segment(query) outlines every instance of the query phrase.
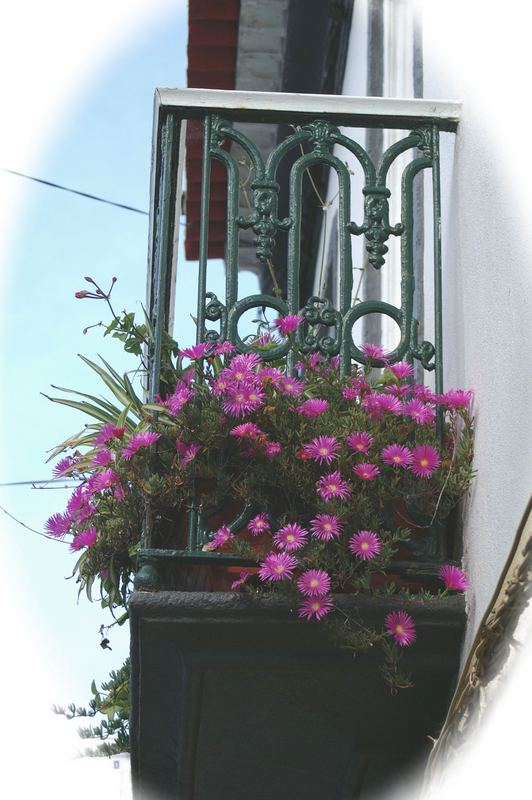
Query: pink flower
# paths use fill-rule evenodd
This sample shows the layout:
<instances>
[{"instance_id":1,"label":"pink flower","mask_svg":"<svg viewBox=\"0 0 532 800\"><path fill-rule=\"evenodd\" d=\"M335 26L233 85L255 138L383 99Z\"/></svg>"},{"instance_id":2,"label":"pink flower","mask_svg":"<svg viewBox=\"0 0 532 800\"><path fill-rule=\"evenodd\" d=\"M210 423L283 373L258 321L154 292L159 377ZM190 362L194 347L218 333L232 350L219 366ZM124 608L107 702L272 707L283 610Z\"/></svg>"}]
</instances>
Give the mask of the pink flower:
<instances>
[{"instance_id":1,"label":"pink flower","mask_svg":"<svg viewBox=\"0 0 532 800\"><path fill-rule=\"evenodd\" d=\"M261 534L270 530L270 526L268 518L265 513L261 513L250 520L247 526L249 531L253 536L257 536Z\"/></svg>"},{"instance_id":2,"label":"pink flower","mask_svg":"<svg viewBox=\"0 0 532 800\"><path fill-rule=\"evenodd\" d=\"M211 541L206 545L204 547L205 550L215 550L223 547L226 543L234 538L234 535L226 524L223 524L216 532L213 537Z\"/></svg>"},{"instance_id":3,"label":"pink flower","mask_svg":"<svg viewBox=\"0 0 532 800\"><path fill-rule=\"evenodd\" d=\"M263 405L265 396L263 392L248 384L240 384L229 389L222 405L223 412L231 416L242 416L255 410Z\"/></svg>"},{"instance_id":4,"label":"pink flower","mask_svg":"<svg viewBox=\"0 0 532 800\"><path fill-rule=\"evenodd\" d=\"M93 526L78 533L71 543L70 547L71 551L76 551L84 547L90 547L94 545L97 539L97 531Z\"/></svg>"},{"instance_id":5,"label":"pink flower","mask_svg":"<svg viewBox=\"0 0 532 800\"><path fill-rule=\"evenodd\" d=\"M397 444L390 444L381 450L381 458L383 462L397 468L401 467L406 469L411 464L413 459L411 451L407 447Z\"/></svg>"},{"instance_id":6,"label":"pink flower","mask_svg":"<svg viewBox=\"0 0 532 800\"><path fill-rule=\"evenodd\" d=\"M340 536L342 532L342 525L336 516L324 514L317 514L315 518L310 521L312 535L316 538L323 541L327 541Z\"/></svg>"},{"instance_id":7,"label":"pink flower","mask_svg":"<svg viewBox=\"0 0 532 800\"><path fill-rule=\"evenodd\" d=\"M397 379L402 380L413 376L414 372L413 366L407 362L403 361L387 366L388 368L393 374Z\"/></svg>"},{"instance_id":8,"label":"pink flower","mask_svg":"<svg viewBox=\"0 0 532 800\"><path fill-rule=\"evenodd\" d=\"M281 371L277 368L269 366L265 366L257 373L257 377L264 383L271 382L275 386L279 386L282 382L285 377Z\"/></svg>"},{"instance_id":9,"label":"pink flower","mask_svg":"<svg viewBox=\"0 0 532 800\"><path fill-rule=\"evenodd\" d=\"M407 646L413 643L416 639L415 624L412 618L405 611L391 612L385 618L385 626L389 635L391 635L400 646Z\"/></svg>"},{"instance_id":10,"label":"pink flower","mask_svg":"<svg viewBox=\"0 0 532 800\"><path fill-rule=\"evenodd\" d=\"M410 417L417 423L422 425L433 423L435 418L435 411L432 407L425 405L420 399L415 398L403 404L403 414Z\"/></svg>"},{"instance_id":11,"label":"pink flower","mask_svg":"<svg viewBox=\"0 0 532 800\"><path fill-rule=\"evenodd\" d=\"M293 572L297 565L297 559L284 552L280 553L270 553L265 559L261 566L259 573L260 579L264 581L268 580L275 581L293 577Z\"/></svg>"},{"instance_id":12,"label":"pink flower","mask_svg":"<svg viewBox=\"0 0 532 800\"><path fill-rule=\"evenodd\" d=\"M334 498L346 499L349 497L351 490L349 485L346 481L342 479L340 472L338 470L330 474L321 477L317 483L317 492L319 496L326 501L328 501Z\"/></svg>"},{"instance_id":13,"label":"pink flower","mask_svg":"<svg viewBox=\"0 0 532 800\"><path fill-rule=\"evenodd\" d=\"M293 378L289 376L283 376L279 383L279 389L281 392L290 396L297 396L301 395L304 389L305 385L303 381Z\"/></svg>"},{"instance_id":14,"label":"pink flower","mask_svg":"<svg viewBox=\"0 0 532 800\"><path fill-rule=\"evenodd\" d=\"M308 531L297 523L289 523L279 530L274 537L274 542L276 546L290 552L301 548L307 541Z\"/></svg>"},{"instance_id":15,"label":"pink flower","mask_svg":"<svg viewBox=\"0 0 532 800\"><path fill-rule=\"evenodd\" d=\"M264 432L255 424L251 422L247 422L234 427L231 431L229 435L239 438L256 440L261 437L265 436Z\"/></svg>"},{"instance_id":16,"label":"pink flower","mask_svg":"<svg viewBox=\"0 0 532 800\"><path fill-rule=\"evenodd\" d=\"M308 418L313 418L325 412L329 409L329 402L325 399L314 398L306 401L299 405L296 409L296 412Z\"/></svg>"},{"instance_id":17,"label":"pink flower","mask_svg":"<svg viewBox=\"0 0 532 800\"><path fill-rule=\"evenodd\" d=\"M298 616L309 620L314 617L319 620L324 616L330 612L333 607L333 602L331 597L327 596L321 597L313 597L306 600L300 607L298 612Z\"/></svg>"},{"instance_id":18,"label":"pink flower","mask_svg":"<svg viewBox=\"0 0 532 800\"><path fill-rule=\"evenodd\" d=\"M106 448L103 448L95 455L91 462L91 466L106 466L114 460L114 456L112 452Z\"/></svg>"},{"instance_id":19,"label":"pink flower","mask_svg":"<svg viewBox=\"0 0 532 800\"><path fill-rule=\"evenodd\" d=\"M450 565L443 565L440 569L438 574L440 578L444 583L447 589L455 590L463 592L468 588L469 580L466 574L457 567Z\"/></svg>"},{"instance_id":20,"label":"pink flower","mask_svg":"<svg viewBox=\"0 0 532 800\"><path fill-rule=\"evenodd\" d=\"M264 447L265 455L270 458L272 458L280 454L282 448L280 442L271 441L273 442L265 442Z\"/></svg>"},{"instance_id":21,"label":"pink flower","mask_svg":"<svg viewBox=\"0 0 532 800\"><path fill-rule=\"evenodd\" d=\"M55 513L47 519L44 527L48 534L57 538L63 538L69 530L71 519L68 514Z\"/></svg>"},{"instance_id":22,"label":"pink flower","mask_svg":"<svg viewBox=\"0 0 532 800\"><path fill-rule=\"evenodd\" d=\"M253 573L253 571L245 569L240 572L240 575L238 579L232 582L231 587L231 591L235 591L241 587L249 578Z\"/></svg>"},{"instance_id":23,"label":"pink flower","mask_svg":"<svg viewBox=\"0 0 532 800\"><path fill-rule=\"evenodd\" d=\"M232 360L230 364L223 373L238 383L243 382L250 382L256 378L255 372L256 368L260 366L262 362L260 355L256 353L237 354Z\"/></svg>"},{"instance_id":24,"label":"pink flower","mask_svg":"<svg viewBox=\"0 0 532 800\"><path fill-rule=\"evenodd\" d=\"M413 458L411 468L412 472L418 477L425 478L429 478L432 474L440 465L440 458L437 450L433 447L429 445L419 445L412 450L412 456Z\"/></svg>"},{"instance_id":25,"label":"pink flower","mask_svg":"<svg viewBox=\"0 0 532 800\"><path fill-rule=\"evenodd\" d=\"M326 595L330 591L331 585L331 581L329 576L325 571L312 569L303 572L297 582L298 589L305 595L313 597Z\"/></svg>"},{"instance_id":26,"label":"pink flower","mask_svg":"<svg viewBox=\"0 0 532 800\"><path fill-rule=\"evenodd\" d=\"M189 348L183 349L178 351L180 356L185 357L191 360L199 360L207 355L211 351L213 346L211 342L203 342Z\"/></svg>"},{"instance_id":27,"label":"pink flower","mask_svg":"<svg viewBox=\"0 0 532 800\"><path fill-rule=\"evenodd\" d=\"M373 480L378 477L380 473L380 469L375 465L371 463L365 462L357 465L353 468L354 473L363 481L369 481Z\"/></svg>"},{"instance_id":28,"label":"pink flower","mask_svg":"<svg viewBox=\"0 0 532 800\"><path fill-rule=\"evenodd\" d=\"M178 439L176 442L176 450L180 457L181 466L185 466L193 460L202 449L201 445L194 443L187 443Z\"/></svg>"},{"instance_id":29,"label":"pink flower","mask_svg":"<svg viewBox=\"0 0 532 800\"><path fill-rule=\"evenodd\" d=\"M91 494L103 491L113 486L118 483L120 479L118 474L111 468L109 468L102 471L101 473L91 476L90 487Z\"/></svg>"},{"instance_id":30,"label":"pink flower","mask_svg":"<svg viewBox=\"0 0 532 800\"><path fill-rule=\"evenodd\" d=\"M437 396L427 387L421 384L413 384L412 391L414 396L418 398L424 402L437 402Z\"/></svg>"},{"instance_id":31,"label":"pink flower","mask_svg":"<svg viewBox=\"0 0 532 800\"><path fill-rule=\"evenodd\" d=\"M128 460L141 449L152 445L161 438L161 434L149 431L144 431L132 436L127 446L122 451L122 457L127 460Z\"/></svg>"},{"instance_id":32,"label":"pink flower","mask_svg":"<svg viewBox=\"0 0 532 800\"><path fill-rule=\"evenodd\" d=\"M56 477L60 477L70 473L72 469L75 465L77 463L77 459L71 456L67 456L59 460L52 470L52 474Z\"/></svg>"},{"instance_id":33,"label":"pink flower","mask_svg":"<svg viewBox=\"0 0 532 800\"><path fill-rule=\"evenodd\" d=\"M372 393L366 395L362 401L362 405L367 414L370 419L378 419L386 412L398 415L402 412L402 406L399 400L395 397L389 394Z\"/></svg>"},{"instance_id":34,"label":"pink flower","mask_svg":"<svg viewBox=\"0 0 532 800\"><path fill-rule=\"evenodd\" d=\"M180 413L180 412L185 405L194 395L193 390L182 384L176 386L176 388L171 396L167 397L162 403L169 411L174 416Z\"/></svg>"},{"instance_id":35,"label":"pink flower","mask_svg":"<svg viewBox=\"0 0 532 800\"><path fill-rule=\"evenodd\" d=\"M276 319L273 324L279 331L284 336L294 333L299 325L304 321L304 317L298 314L296 315L286 315L285 317Z\"/></svg>"},{"instance_id":36,"label":"pink flower","mask_svg":"<svg viewBox=\"0 0 532 800\"><path fill-rule=\"evenodd\" d=\"M111 438L122 438L125 432L125 427L120 426L116 426L111 423L106 423L96 435L93 440L94 445L102 445L107 443Z\"/></svg>"},{"instance_id":37,"label":"pink flower","mask_svg":"<svg viewBox=\"0 0 532 800\"><path fill-rule=\"evenodd\" d=\"M366 343L361 345L360 349L367 358L374 360L386 361L387 354L382 346L372 343Z\"/></svg>"},{"instance_id":38,"label":"pink flower","mask_svg":"<svg viewBox=\"0 0 532 800\"><path fill-rule=\"evenodd\" d=\"M469 409L474 396L473 390L465 390L453 389L437 397L437 402L448 407L450 410L455 411L461 408L465 408Z\"/></svg>"},{"instance_id":39,"label":"pink flower","mask_svg":"<svg viewBox=\"0 0 532 800\"><path fill-rule=\"evenodd\" d=\"M356 452L367 454L369 449L373 443L373 437L366 432L356 432L346 436L346 441L349 447Z\"/></svg>"},{"instance_id":40,"label":"pink flower","mask_svg":"<svg viewBox=\"0 0 532 800\"><path fill-rule=\"evenodd\" d=\"M350 537L349 544L349 548L352 553L363 560L369 560L375 557L381 550L382 543L379 537L374 531L362 530Z\"/></svg>"},{"instance_id":41,"label":"pink flower","mask_svg":"<svg viewBox=\"0 0 532 800\"><path fill-rule=\"evenodd\" d=\"M338 450L340 446L335 437L327 436L320 436L303 446L303 450L306 454L310 458L320 463L325 463L329 464L338 457Z\"/></svg>"},{"instance_id":42,"label":"pink flower","mask_svg":"<svg viewBox=\"0 0 532 800\"><path fill-rule=\"evenodd\" d=\"M219 342L215 345L212 355L227 355L233 353L236 349L235 345L234 345L229 341L224 340L224 341Z\"/></svg>"}]
</instances>

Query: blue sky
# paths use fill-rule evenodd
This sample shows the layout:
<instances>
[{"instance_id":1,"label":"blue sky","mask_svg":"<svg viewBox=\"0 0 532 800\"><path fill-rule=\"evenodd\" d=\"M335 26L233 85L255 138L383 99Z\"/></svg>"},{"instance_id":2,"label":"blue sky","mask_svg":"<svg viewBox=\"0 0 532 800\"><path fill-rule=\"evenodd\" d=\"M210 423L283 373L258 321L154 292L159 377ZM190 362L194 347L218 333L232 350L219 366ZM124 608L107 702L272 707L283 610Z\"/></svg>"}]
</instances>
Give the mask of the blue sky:
<instances>
[{"instance_id":1,"label":"blue sky","mask_svg":"<svg viewBox=\"0 0 532 800\"><path fill-rule=\"evenodd\" d=\"M18 192L23 199L2 267L6 284L2 322L4 335L3 454L2 483L46 479L52 472L45 452L89 422L76 412L50 403L39 392L54 393L51 384L99 393L99 381L76 355L80 352L94 360L100 352L120 371L134 367L113 340L103 340L97 328L83 336L82 328L108 318L104 303L75 300L74 292L87 287L82 278L91 275L106 288L112 276L119 278L114 290L115 308L134 310L140 315L145 298L148 218L3 173L4 190ZM4 163L0 165L148 211L153 92L156 86L185 86L186 16L179 3L172 11L142 29L106 63L100 63L74 102L64 106L52 140L35 163ZM112 622L109 613L82 597L77 604L77 586L69 577L76 559L65 544L39 538L2 513L0 531L5 570L10 582L10 597L17 640L8 681L17 680L16 662L27 661L35 692L14 685L15 693L32 697L45 717L52 703L88 702L91 678L105 679L110 669L120 666L128 650L128 626L110 633L112 652L99 647L98 626ZM70 491L0 486L0 505L28 525L41 531L48 516L64 509ZM194 264L185 263L179 276L180 294L193 302ZM188 344L193 336L193 325L185 314L176 325L175 336ZM217 292L224 268L220 261L211 263L212 287ZM65 723L74 735L76 723Z\"/></svg>"}]
</instances>

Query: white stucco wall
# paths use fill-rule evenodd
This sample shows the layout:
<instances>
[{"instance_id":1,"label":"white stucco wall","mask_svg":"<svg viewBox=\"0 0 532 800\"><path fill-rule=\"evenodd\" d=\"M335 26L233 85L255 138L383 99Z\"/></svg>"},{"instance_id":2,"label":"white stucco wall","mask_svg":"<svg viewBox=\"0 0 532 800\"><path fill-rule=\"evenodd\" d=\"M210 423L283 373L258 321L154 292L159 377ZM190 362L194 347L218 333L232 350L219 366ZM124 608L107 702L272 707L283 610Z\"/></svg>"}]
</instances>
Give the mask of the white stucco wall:
<instances>
[{"instance_id":1,"label":"white stucco wall","mask_svg":"<svg viewBox=\"0 0 532 800\"><path fill-rule=\"evenodd\" d=\"M457 135L441 135L444 293L444 355L445 387L474 388L476 424L475 465L478 473L471 496L463 505L465 566L472 580L468 597L469 621L464 652L468 649L498 581L532 488L532 358L530 344L532 333L532 169L529 126L532 116L528 106L532 43L521 0L508 0L504 3L487 1L425 0L419 4L423 21L423 74L425 98L463 100L463 114ZM386 32L386 92L391 96L413 96L408 74L412 63L401 52L411 47L412 28L408 22L414 5L406 0L387 0L395 12L384 17L395 20L393 31ZM365 94L366 71L367 0L356 3L343 94ZM429 232L426 240L425 271L426 294L425 337L433 340L433 315L429 303L432 285L432 185L427 173L425 223ZM360 179L355 173L352 189L358 196ZM354 261L358 260L360 242L353 243ZM383 290L392 301L393 287L385 284ZM337 187L331 185L328 198L333 197ZM390 34L398 40L390 48Z\"/></svg>"},{"instance_id":2,"label":"white stucco wall","mask_svg":"<svg viewBox=\"0 0 532 800\"><path fill-rule=\"evenodd\" d=\"M532 361L530 343L532 328L532 229L530 225L532 174L528 107L530 64L530 40L522 3L510 0L504 4L473 1L467 4L449 0L444 3L424 2L424 97L463 99L463 114L455 142L451 136L445 136L442 153L445 385L475 389L475 463L478 473L471 497L464 505L465 565L473 583L468 597L470 615L466 643L467 649L491 598L527 504L532 484Z\"/></svg>"}]
</instances>

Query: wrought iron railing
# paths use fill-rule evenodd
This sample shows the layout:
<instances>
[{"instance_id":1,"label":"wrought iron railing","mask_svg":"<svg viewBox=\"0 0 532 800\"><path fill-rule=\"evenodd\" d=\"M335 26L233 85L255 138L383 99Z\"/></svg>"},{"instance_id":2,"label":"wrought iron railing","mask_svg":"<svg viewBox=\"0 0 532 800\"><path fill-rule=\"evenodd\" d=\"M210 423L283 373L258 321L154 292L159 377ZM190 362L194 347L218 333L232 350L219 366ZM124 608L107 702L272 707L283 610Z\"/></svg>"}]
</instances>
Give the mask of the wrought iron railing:
<instances>
[{"instance_id":1,"label":"wrought iron railing","mask_svg":"<svg viewBox=\"0 0 532 800\"><path fill-rule=\"evenodd\" d=\"M460 104L449 101L411 100L190 90L159 90L156 95L151 207L149 307L155 338L150 358L149 393L151 401L159 391L160 354L163 335L172 315L180 199L179 181L186 123L202 127L202 165L197 312L197 341L228 339L243 353L251 347L239 332L239 321L249 309L273 309L276 315L301 313L306 321L297 334L295 351L287 339L262 355L269 361L286 354L289 368L294 366L298 352L339 356L341 373L349 374L352 362L366 363L366 357L353 338L353 325L370 313L389 316L399 327L400 341L387 356L389 363L404 359L421 364L425 370L434 371L436 392L442 392L442 306L439 132L457 130ZM300 253L302 180L308 169L321 164L336 172L338 183L338 308L326 297L300 297ZM414 232L414 177L425 169L432 173L433 231L434 341L419 340L419 320L415 317ZM257 260L271 268L276 237L286 235L286 296L258 294L242 298L238 296L238 256L241 231L252 229ZM400 305L393 305L378 298L354 298L353 285L352 239L364 237L367 262L377 270L385 264L390 236L400 238ZM222 165L227 177L226 264L225 297L219 298L208 289L207 274L211 170L216 162ZM357 137L346 136L339 126L351 129L380 128L407 131L382 154L379 163L374 163ZM290 124L292 133L265 156L249 136L249 122ZM363 218L351 219L351 171L334 150L336 145L344 148L362 169ZM400 181L401 209L400 221L392 225L389 217L389 172L398 157L410 151L411 155ZM293 162L289 171L287 216L278 218L279 166L291 154ZM188 542L200 543L178 552L166 553L167 557L224 558L218 554L201 552L201 545L206 539L197 514L194 523L200 530ZM249 166L247 213L242 211L241 161L233 150L239 148ZM148 524L138 560L144 564L161 552L151 550L152 538Z\"/></svg>"}]
</instances>

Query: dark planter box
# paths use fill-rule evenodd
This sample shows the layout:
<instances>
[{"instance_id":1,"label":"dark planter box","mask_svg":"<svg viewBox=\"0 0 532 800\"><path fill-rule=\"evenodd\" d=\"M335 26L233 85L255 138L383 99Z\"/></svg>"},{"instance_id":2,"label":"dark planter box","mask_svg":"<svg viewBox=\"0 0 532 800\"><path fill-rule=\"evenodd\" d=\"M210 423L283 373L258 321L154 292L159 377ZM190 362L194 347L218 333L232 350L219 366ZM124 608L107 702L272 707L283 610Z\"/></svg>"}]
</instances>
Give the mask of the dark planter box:
<instances>
[{"instance_id":1,"label":"dark planter box","mask_svg":"<svg viewBox=\"0 0 532 800\"><path fill-rule=\"evenodd\" d=\"M400 785L408 768L422 763L441 724L456 680L465 616L461 595L427 603L385 598L337 596L337 603L351 614L359 613L361 621L381 627L385 613L403 607L416 619L418 642L405 650L402 666L412 674L416 686L392 696L379 671L381 650L355 655L334 646L318 623L299 620L287 603L278 598L254 598L245 594L178 592L136 592L131 599L132 715L131 722L132 770L136 800L347 800L367 800L385 786Z\"/></svg>"}]
</instances>

